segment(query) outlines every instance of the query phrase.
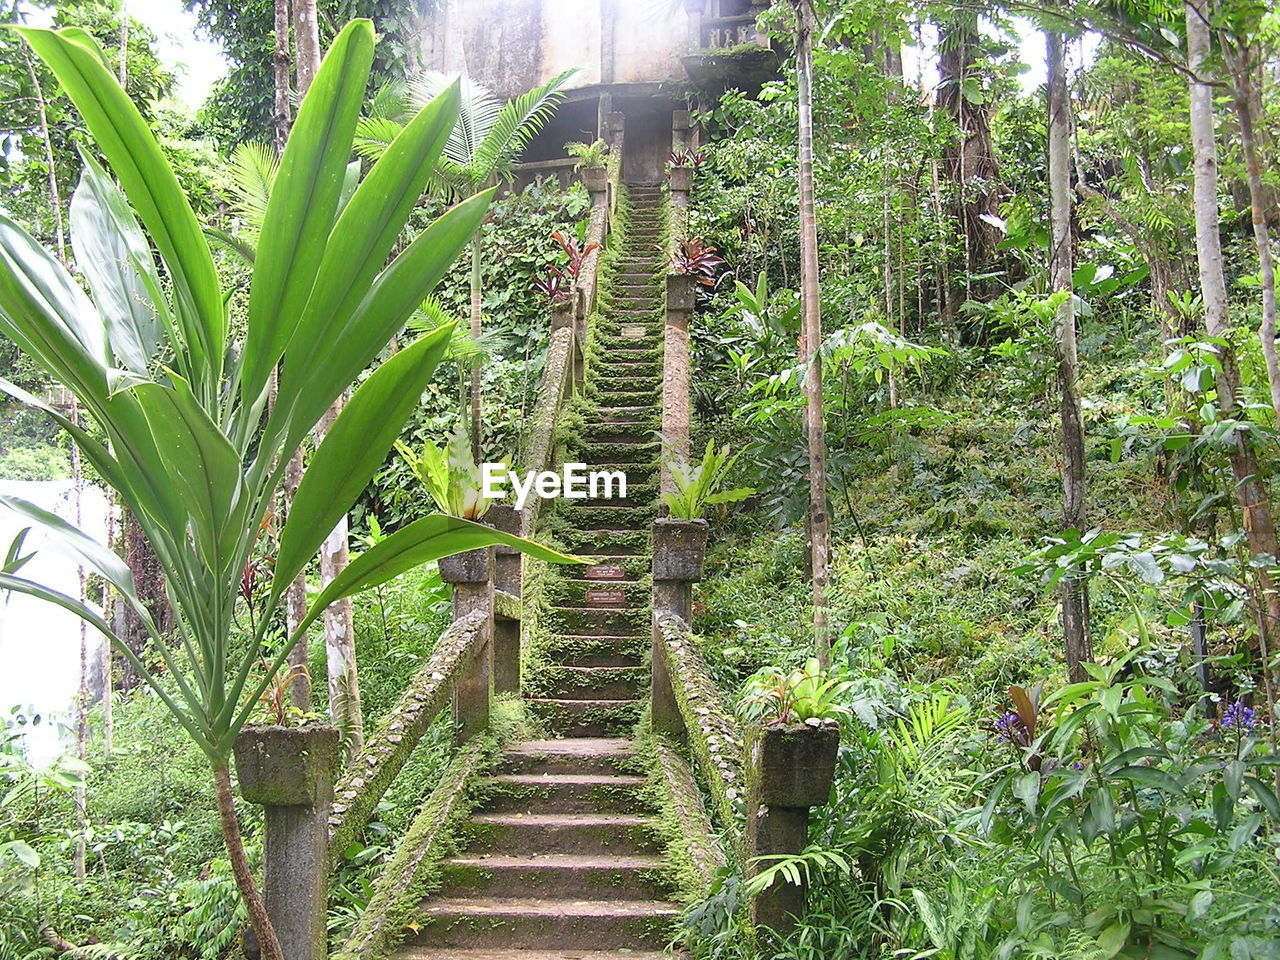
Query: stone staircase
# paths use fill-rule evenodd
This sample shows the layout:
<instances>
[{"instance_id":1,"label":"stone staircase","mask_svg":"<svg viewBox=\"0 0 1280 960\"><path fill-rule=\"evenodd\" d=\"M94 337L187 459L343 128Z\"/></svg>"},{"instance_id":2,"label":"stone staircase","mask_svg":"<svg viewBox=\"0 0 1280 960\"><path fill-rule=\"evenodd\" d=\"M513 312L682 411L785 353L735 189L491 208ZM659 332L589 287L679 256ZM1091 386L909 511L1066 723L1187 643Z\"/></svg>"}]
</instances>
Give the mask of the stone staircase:
<instances>
[{"instance_id":1,"label":"stone staircase","mask_svg":"<svg viewBox=\"0 0 1280 960\"><path fill-rule=\"evenodd\" d=\"M417 929L396 955L401 960L593 960L661 960L678 912L663 872L659 844L628 735L638 719L649 682L646 660L650 639L649 525L656 516L662 363L661 186L632 185L628 234L614 234L623 254L605 285L611 297L598 329L587 394L595 405L579 447L565 455L594 469L622 470L627 476L627 499L558 501L554 533L564 548L600 559L595 566L574 569L548 583L544 625L552 635L524 679L527 706L559 739L510 745L464 833L461 854L444 864L442 890L422 903L412 925Z\"/></svg>"}]
</instances>

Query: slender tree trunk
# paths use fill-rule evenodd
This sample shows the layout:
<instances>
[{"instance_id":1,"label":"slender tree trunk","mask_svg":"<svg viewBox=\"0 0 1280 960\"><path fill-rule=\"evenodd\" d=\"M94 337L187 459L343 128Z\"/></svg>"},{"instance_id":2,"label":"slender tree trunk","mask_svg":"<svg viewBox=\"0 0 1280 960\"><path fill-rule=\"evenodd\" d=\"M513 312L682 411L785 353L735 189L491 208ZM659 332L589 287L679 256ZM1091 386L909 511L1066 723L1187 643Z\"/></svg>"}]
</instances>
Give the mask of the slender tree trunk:
<instances>
[{"instance_id":1,"label":"slender tree trunk","mask_svg":"<svg viewBox=\"0 0 1280 960\"><path fill-rule=\"evenodd\" d=\"M826 481L826 460L821 351L822 339L817 230L814 194L812 98L812 39L814 16L810 0L790 0L797 13L797 40L799 172L799 199L801 250L802 349L805 365L806 427L809 462L809 519L812 568L814 637L816 654L824 666L830 662L831 649L825 593L828 584L830 541Z\"/></svg>"},{"instance_id":2,"label":"slender tree trunk","mask_svg":"<svg viewBox=\"0 0 1280 960\"><path fill-rule=\"evenodd\" d=\"M1071 230L1071 168L1070 149L1071 107L1066 79L1065 42L1062 33L1046 32L1049 95L1048 171L1051 205L1051 240L1050 279L1053 292L1068 294L1057 310L1056 350L1062 436L1064 504L1064 524L1083 533L1087 526L1084 433L1079 384L1080 373L1072 292L1073 256ZM1068 673L1073 683L1088 679L1082 664L1092 660L1087 581L1083 578L1069 578L1063 582L1062 615Z\"/></svg>"},{"instance_id":3,"label":"slender tree trunk","mask_svg":"<svg viewBox=\"0 0 1280 960\"><path fill-rule=\"evenodd\" d=\"M326 609L324 616L329 709L331 721L342 731L348 761L363 749L364 735L354 631L353 605L350 598L345 598ZM349 563L348 518L344 515L320 547L320 568L322 583L328 585ZM345 398L339 398L326 413L317 429L317 442L321 442L343 408Z\"/></svg>"},{"instance_id":4,"label":"slender tree trunk","mask_svg":"<svg viewBox=\"0 0 1280 960\"><path fill-rule=\"evenodd\" d=\"M344 731L349 758L363 748L363 729L351 601L347 599L331 607L324 616L330 716L333 723ZM293 8L295 29L297 84L300 95L305 95L321 64L315 0L295 0ZM320 559L322 588L328 586L346 568L348 560L348 527L345 515L322 545ZM317 441L339 415L345 402L345 396L334 402L317 428Z\"/></svg>"},{"instance_id":5,"label":"slender tree trunk","mask_svg":"<svg viewBox=\"0 0 1280 960\"><path fill-rule=\"evenodd\" d=\"M304 96L319 69L322 59L319 40L316 0L294 0L293 5L294 29L296 53L295 64L297 89L299 97Z\"/></svg>"},{"instance_id":6,"label":"slender tree trunk","mask_svg":"<svg viewBox=\"0 0 1280 960\"><path fill-rule=\"evenodd\" d=\"M481 242L478 234L471 241L470 298L470 332L473 339L479 340L482 333ZM480 362L478 357L472 361L470 376L471 442L473 460L478 464L481 460L483 441L482 412L482 391Z\"/></svg>"},{"instance_id":7,"label":"slender tree trunk","mask_svg":"<svg viewBox=\"0 0 1280 960\"><path fill-rule=\"evenodd\" d=\"M122 88L126 87L127 79L127 57L129 29L128 5L126 0L122 0L120 12L120 26L119 41L120 47L118 67L118 79Z\"/></svg>"},{"instance_id":8,"label":"slender tree trunk","mask_svg":"<svg viewBox=\"0 0 1280 960\"><path fill-rule=\"evenodd\" d=\"M1251 209L1252 228L1259 259L1262 303L1262 315L1259 335L1266 365L1273 409L1280 424L1280 359L1277 355L1276 339L1277 325L1277 307L1274 267L1266 215L1266 198L1255 130L1261 111L1252 73L1253 56L1249 47L1242 41L1235 50L1223 39L1220 43L1231 71L1233 83L1233 102L1240 129L1240 140L1245 162Z\"/></svg>"},{"instance_id":9,"label":"slender tree trunk","mask_svg":"<svg viewBox=\"0 0 1280 960\"><path fill-rule=\"evenodd\" d=\"M291 127L291 105L290 4L289 0L274 0L273 96L273 141L277 156L282 155ZM289 653L288 661L290 702L294 708L305 713L311 709L311 682L308 670L309 648L307 638L303 637ZM302 570L286 588L285 601L286 625L290 636L305 617L307 608L306 573ZM304 451L300 445L293 453L286 465L282 492L286 513L292 503L304 471ZM275 402L275 377L273 373L271 404Z\"/></svg>"},{"instance_id":10,"label":"slender tree trunk","mask_svg":"<svg viewBox=\"0 0 1280 960\"><path fill-rule=\"evenodd\" d=\"M113 713L113 678L112 674L113 656L111 643L105 641L101 646L101 659L103 722L103 755L109 758L113 751L114 718ZM109 489L107 508L107 544L109 549L116 550L119 510L116 492ZM116 595L114 591L107 591L103 614L105 622L113 624L115 617Z\"/></svg>"},{"instance_id":11,"label":"slender tree trunk","mask_svg":"<svg viewBox=\"0 0 1280 960\"><path fill-rule=\"evenodd\" d=\"M273 110L273 139L277 155L282 154L291 126L290 83L291 62L289 37L290 21L290 0L274 0L274 36L273 65L274 87Z\"/></svg>"},{"instance_id":12,"label":"slender tree trunk","mask_svg":"<svg viewBox=\"0 0 1280 960\"><path fill-rule=\"evenodd\" d=\"M1188 40L1188 66L1191 72L1190 89L1190 118L1194 171L1194 204L1198 268L1207 334L1223 340L1216 383L1219 408L1224 419L1239 415L1240 374L1231 340L1224 264L1219 235L1217 155L1213 111L1213 89L1204 73L1211 43L1206 0L1184 0ZM1247 431L1236 430L1229 455L1248 544L1253 555L1277 556L1277 539L1270 499ZM1268 649L1268 635L1280 619L1280 606L1269 569L1258 571L1259 593L1254 600L1264 615L1259 616L1261 649Z\"/></svg>"},{"instance_id":13,"label":"slender tree trunk","mask_svg":"<svg viewBox=\"0 0 1280 960\"><path fill-rule=\"evenodd\" d=\"M66 265L67 260L64 222L51 136L48 124L46 104L38 74L28 52L26 43L19 44L36 100L42 139L48 171L48 186L55 227L55 238L59 261Z\"/></svg>"},{"instance_id":14,"label":"slender tree trunk","mask_svg":"<svg viewBox=\"0 0 1280 960\"><path fill-rule=\"evenodd\" d=\"M212 765L220 824L226 849L228 854L237 888L249 914L250 922L258 939L262 960L285 960L277 936L267 915L265 905L249 864L236 815L228 765L223 761Z\"/></svg>"},{"instance_id":15,"label":"slender tree trunk","mask_svg":"<svg viewBox=\"0 0 1280 960\"><path fill-rule=\"evenodd\" d=\"M80 633L79 662L80 667L76 717L76 757L82 764L86 759L88 732L88 713L90 705L88 640L87 623L81 618L79 627ZM83 776L75 786L75 807L77 834L73 858L74 871L77 879L83 881L86 873L86 835L88 826L86 785ZM70 446L73 486L74 525L79 530L82 526L83 471L78 446L73 442ZM87 598L87 586L84 566L78 563L77 570L80 603L85 605ZM72 423L78 425L78 408L74 401L70 410Z\"/></svg>"}]
</instances>

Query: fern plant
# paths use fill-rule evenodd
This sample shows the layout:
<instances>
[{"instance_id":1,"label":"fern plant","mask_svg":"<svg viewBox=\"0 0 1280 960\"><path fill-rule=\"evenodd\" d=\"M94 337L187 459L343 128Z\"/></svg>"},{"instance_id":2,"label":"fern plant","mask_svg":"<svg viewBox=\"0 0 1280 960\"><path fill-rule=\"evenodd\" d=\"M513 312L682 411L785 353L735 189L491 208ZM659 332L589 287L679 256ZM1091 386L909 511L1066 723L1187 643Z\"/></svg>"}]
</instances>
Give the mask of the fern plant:
<instances>
[{"instance_id":1,"label":"fern plant","mask_svg":"<svg viewBox=\"0 0 1280 960\"><path fill-rule=\"evenodd\" d=\"M607 167L609 152L608 146L604 140L598 139L591 143L575 142L566 143L565 148L566 152L569 156L577 159L574 170L588 169L603 169Z\"/></svg>"},{"instance_id":2,"label":"fern plant","mask_svg":"<svg viewBox=\"0 0 1280 960\"><path fill-rule=\"evenodd\" d=\"M706 506L740 501L756 492L753 488L720 489L737 459L737 455L731 456L727 445L717 448L713 441L709 441L701 461L696 466L669 450L665 461L676 487L676 492L664 494L671 518L683 520L699 520Z\"/></svg>"}]
</instances>

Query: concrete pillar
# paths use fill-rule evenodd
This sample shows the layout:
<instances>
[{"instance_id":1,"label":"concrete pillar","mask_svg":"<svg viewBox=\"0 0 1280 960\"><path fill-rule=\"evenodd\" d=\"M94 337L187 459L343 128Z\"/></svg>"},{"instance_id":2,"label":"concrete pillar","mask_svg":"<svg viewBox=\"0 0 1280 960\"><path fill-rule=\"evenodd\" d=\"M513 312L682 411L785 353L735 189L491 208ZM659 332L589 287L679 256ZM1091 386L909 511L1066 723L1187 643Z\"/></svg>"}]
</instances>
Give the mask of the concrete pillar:
<instances>
[{"instance_id":1,"label":"concrete pillar","mask_svg":"<svg viewBox=\"0 0 1280 960\"><path fill-rule=\"evenodd\" d=\"M687 624L692 624L692 584L701 579L704 564L708 530L706 522L701 520L689 521L662 519L652 525L653 566L652 606L654 611L671 611ZM675 739L684 739L687 734L675 695L666 659L661 633L655 621L653 628L651 652L651 723L654 731Z\"/></svg>"},{"instance_id":2,"label":"concrete pillar","mask_svg":"<svg viewBox=\"0 0 1280 960\"><path fill-rule=\"evenodd\" d=\"M453 585L453 618L455 622L478 610L487 614L475 644L472 662L462 671L453 689L453 711L456 743L464 743L489 728L492 688L492 658L494 626L494 552L492 548L483 548L440 559L439 566L442 579Z\"/></svg>"},{"instance_id":3,"label":"concrete pillar","mask_svg":"<svg viewBox=\"0 0 1280 960\"><path fill-rule=\"evenodd\" d=\"M833 780L840 729L834 724L815 726L799 724L792 726L748 726L745 737L745 749L748 763L747 808L747 848L744 863L751 864L754 858L800 853L807 844L810 807L826 805ZM790 932L804 907L806 888L779 878L751 902L751 921L782 936ZM759 867L749 866L750 871L759 873Z\"/></svg>"},{"instance_id":4,"label":"concrete pillar","mask_svg":"<svg viewBox=\"0 0 1280 960\"><path fill-rule=\"evenodd\" d=\"M693 52L702 49L701 27L706 5L706 0L684 0L684 7L686 12L688 27L688 51Z\"/></svg>"},{"instance_id":5,"label":"concrete pillar","mask_svg":"<svg viewBox=\"0 0 1280 960\"><path fill-rule=\"evenodd\" d=\"M520 692L521 663L522 621L495 616L493 646L493 685L495 694ZM516 596L521 596L523 555L515 548L499 545L494 548L494 588ZM521 512L506 504L498 504L490 507L484 519L487 524L503 532L520 535L522 522Z\"/></svg>"},{"instance_id":6,"label":"concrete pillar","mask_svg":"<svg viewBox=\"0 0 1280 960\"><path fill-rule=\"evenodd\" d=\"M326 931L328 856L328 821L332 807L334 774L340 746L339 729L329 726L281 727L246 727L237 737L234 747L238 784L245 800L264 806L264 897L266 909L280 943L285 960L323 960L327 956Z\"/></svg>"},{"instance_id":7,"label":"concrete pillar","mask_svg":"<svg viewBox=\"0 0 1280 960\"><path fill-rule=\"evenodd\" d=\"M681 275L669 275L666 279L666 315L664 327L664 337L661 432L664 442L671 452L687 460L690 454L690 366L688 336L688 324L693 311L695 282L692 277ZM665 457L661 468L660 489L662 495L675 492L675 486Z\"/></svg>"}]
</instances>

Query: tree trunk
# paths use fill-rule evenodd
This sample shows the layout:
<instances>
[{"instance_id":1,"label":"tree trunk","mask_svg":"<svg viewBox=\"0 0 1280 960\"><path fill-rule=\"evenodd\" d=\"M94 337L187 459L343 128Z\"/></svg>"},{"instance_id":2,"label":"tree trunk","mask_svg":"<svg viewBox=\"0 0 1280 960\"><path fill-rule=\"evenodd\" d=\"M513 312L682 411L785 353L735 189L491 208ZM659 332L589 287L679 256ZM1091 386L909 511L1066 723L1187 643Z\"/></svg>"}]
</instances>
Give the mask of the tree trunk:
<instances>
[{"instance_id":1,"label":"tree trunk","mask_svg":"<svg viewBox=\"0 0 1280 960\"><path fill-rule=\"evenodd\" d=\"M816 655L825 666L830 663L831 649L825 591L828 584L830 541L826 483L826 460L821 349L822 339L817 230L814 194L812 101L812 39L814 16L810 0L790 0L797 13L797 42L800 236L801 242L802 355L805 362L806 431L809 461L809 520L812 569L814 640Z\"/></svg>"},{"instance_id":2,"label":"tree trunk","mask_svg":"<svg viewBox=\"0 0 1280 960\"><path fill-rule=\"evenodd\" d=\"M277 155L282 154L291 126L290 85L290 72L291 62L289 37L290 9L289 0L274 0L274 39L273 64L274 86L273 113L273 138Z\"/></svg>"},{"instance_id":3,"label":"tree trunk","mask_svg":"<svg viewBox=\"0 0 1280 960\"><path fill-rule=\"evenodd\" d=\"M267 914L261 893L254 879L245 850L236 815L228 765L224 759L212 765L221 830L237 888L249 914L250 922L258 939L262 960L284 960L279 942Z\"/></svg>"},{"instance_id":4,"label":"tree trunk","mask_svg":"<svg viewBox=\"0 0 1280 960\"><path fill-rule=\"evenodd\" d=\"M293 9L296 56L295 60L296 84L299 98L304 96L319 69L322 60L319 41L316 0L294 0Z\"/></svg>"},{"instance_id":5,"label":"tree trunk","mask_svg":"<svg viewBox=\"0 0 1280 960\"><path fill-rule=\"evenodd\" d=\"M999 170L990 126L992 105L966 97L966 81L972 78L970 68L976 56L980 38L976 14L962 10L952 14L940 25L938 106L952 118L960 133L959 141L946 147L943 152L943 171L954 186L959 202L958 212L965 240L967 275L982 273L991 265L1001 234L983 215L998 216L1000 201Z\"/></svg>"},{"instance_id":6,"label":"tree trunk","mask_svg":"<svg viewBox=\"0 0 1280 960\"><path fill-rule=\"evenodd\" d=\"M1068 294L1057 310L1055 342L1062 436L1064 505L1064 525L1083 533L1086 527L1086 494L1084 432L1079 389L1080 375L1073 300L1073 257L1071 227L1071 163L1070 152L1071 106L1066 79L1065 42L1062 33L1046 32L1049 95L1048 174L1051 205L1050 218L1051 235L1050 278L1052 291ZM1073 683L1088 679L1082 664L1092 660L1087 580L1082 577L1063 580L1062 616L1068 674Z\"/></svg>"},{"instance_id":7,"label":"tree trunk","mask_svg":"<svg viewBox=\"0 0 1280 960\"><path fill-rule=\"evenodd\" d=\"M1207 0L1185 0L1190 79L1190 117L1194 171L1194 205L1198 270L1207 334L1222 341L1219 372L1216 378L1218 406L1224 419L1240 415L1237 399L1241 380L1231 339L1224 265L1219 233L1217 156L1213 110L1213 88L1204 75L1210 45ZM1277 538L1268 491L1260 476L1259 465L1247 432L1238 430L1233 433L1230 462L1251 554L1277 556ZM1260 569L1258 575L1260 596L1253 597L1260 611L1261 645L1266 651L1268 635L1280 618L1280 601L1275 594L1269 569Z\"/></svg>"},{"instance_id":8,"label":"tree trunk","mask_svg":"<svg viewBox=\"0 0 1280 960\"><path fill-rule=\"evenodd\" d=\"M274 93L273 104L273 140L277 156L282 155L291 128L290 79L290 0L274 0L274 39L273 62ZM291 650L288 659L290 704L304 714L311 709L311 683L308 669L309 644L304 636ZM286 627L290 636L305 617L307 608L306 573L302 570L285 590ZM303 448L299 446L286 465L282 492L286 513L292 503L304 471ZM275 378L273 374L271 404L275 402Z\"/></svg>"},{"instance_id":9,"label":"tree trunk","mask_svg":"<svg viewBox=\"0 0 1280 960\"><path fill-rule=\"evenodd\" d=\"M342 731L348 762L363 749L363 722L355 644L352 600L348 597L328 606L324 615L329 711L331 722ZM345 514L320 547L320 568L322 584L328 585L349 564L348 524ZM339 398L326 413L317 429L317 442L321 441L334 422L344 406L345 398Z\"/></svg>"},{"instance_id":10,"label":"tree trunk","mask_svg":"<svg viewBox=\"0 0 1280 960\"><path fill-rule=\"evenodd\" d=\"M353 612L350 598L329 607L324 616L330 716L333 723L344 731L349 758L363 747L363 727L354 639ZM304 96L321 63L315 0L297 0L294 4L297 82L299 94ZM344 515L321 547L321 587L326 587L346 568L348 560L348 526ZM343 407L346 398L340 398L328 410L317 427L317 442L337 418Z\"/></svg>"},{"instance_id":11,"label":"tree trunk","mask_svg":"<svg viewBox=\"0 0 1280 960\"><path fill-rule=\"evenodd\" d=\"M79 679L76 716L76 757L82 763L86 761L88 731L88 713L90 706L88 638L87 622L79 619ZM86 871L86 836L88 827L86 782L82 776L75 788L74 798L77 834L73 857L74 872L77 879L83 882ZM77 530L82 528L83 471L78 446L74 441L69 447L73 477L73 490L74 524ZM87 602L86 575L83 564L77 564L79 592L78 599L82 605ZM71 409L71 422L77 426L79 421L77 405L73 402Z\"/></svg>"},{"instance_id":12,"label":"tree trunk","mask_svg":"<svg viewBox=\"0 0 1280 960\"><path fill-rule=\"evenodd\" d=\"M1266 211L1266 199L1255 131L1261 110L1251 70L1253 58L1250 47L1242 41L1233 52L1227 42L1220 43L1231 71L1233 84L1233 103L1239 124L1241 148L1244 156L1249 193L1253 233L1259 258L1262 304L1262 316L1259 334L1266 365L1273 409L1280 424L1280 361L1276 346L1277 314L1274 265L1271 251Z\"/></svg>"},{"instance_id":13,"label":"tree trunk","mask_svg":"<svg viewBox=\"0 0 1280 960\"><path fill-rule=\"evenodd\" d=\"M478 233L471 241L470 298L470 332L473 340L479 340L482 333L481 245ZM480 362L478 357L472 361L470 373L471 441L473 459L478 465L481 461L483 440L482 415L482 391Z\"/></svg>"},{"instance_id":14,"label":"tree trunk","mask_svg":"<svg viewBox=\"0 0 1280 960\"><path fill-rule=\"evenodd\" d=\"M64 223L54 155L47 116L46 104L38 74L28 52L26 43L19 44L36 100L42 138L48 170L48 186L55 227L55 237L59 261L65 265L67 261Z\"/></svg>"}]
</instances>

